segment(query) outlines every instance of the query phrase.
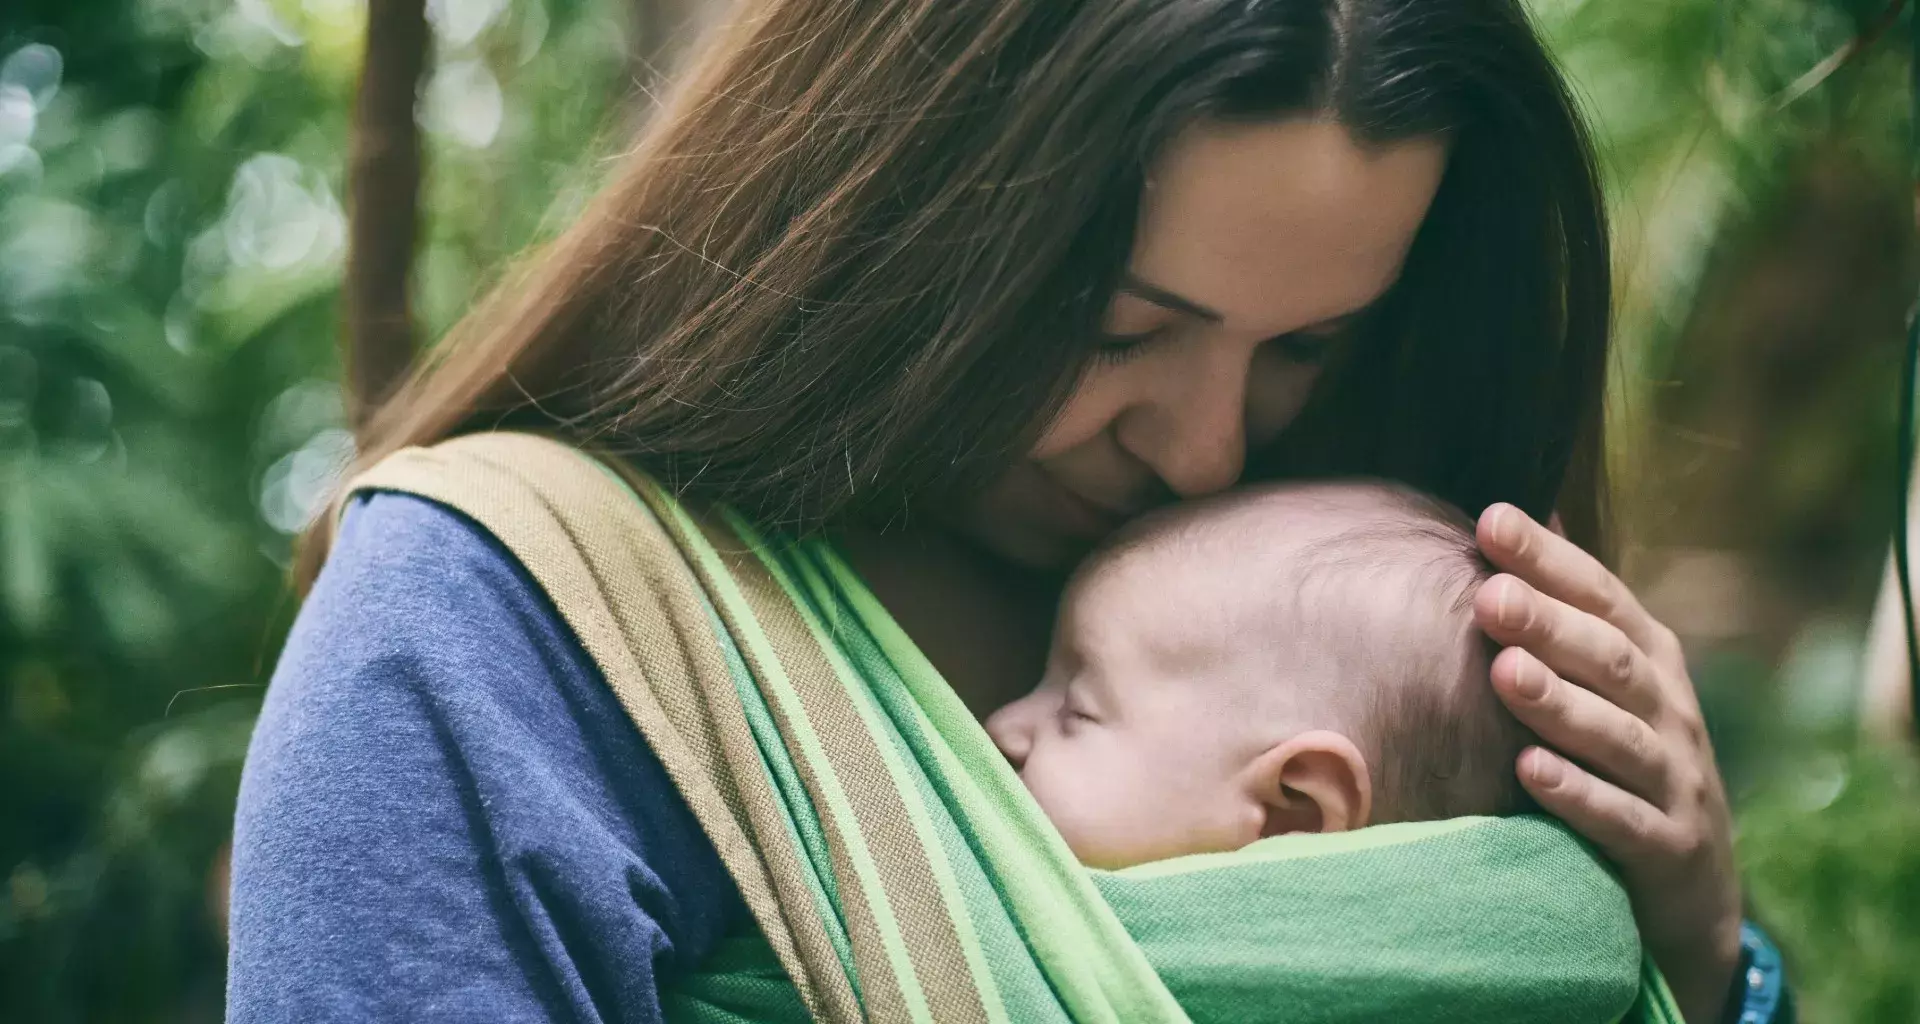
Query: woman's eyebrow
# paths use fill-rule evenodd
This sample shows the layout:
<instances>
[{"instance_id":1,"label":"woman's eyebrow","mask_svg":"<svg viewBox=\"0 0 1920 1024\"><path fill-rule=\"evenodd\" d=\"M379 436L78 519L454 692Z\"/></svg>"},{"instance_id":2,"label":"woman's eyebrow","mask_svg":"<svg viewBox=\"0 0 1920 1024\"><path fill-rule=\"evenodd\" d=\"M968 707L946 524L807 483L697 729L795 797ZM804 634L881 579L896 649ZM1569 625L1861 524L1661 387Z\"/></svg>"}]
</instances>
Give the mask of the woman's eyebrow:
<instances>
[{"instance_id":1,"label":"woman's eyebrow","mask_svg":"<svg viewBox=\"0 0 1920 1024\"><path fill-rule=\"evenodd\" d=\"M1225 318L1218 312L1159 286L1152 284L1129 273L1123 276L1120 286L1121 290L1163 307L1216 323L1222 322Z\"/></svg>"},{"instance_id":2,"label":"woman's eyebrow","mask_svg":"<svg viewBox=\"0 0 1920 1024\"><path fill-rule=\"evenodd\" d=\"M1120 289L1139 298L1171 310L1216 323L1224 322L1224 316L1219 312L1162 287L1142 279L1129 272L1121 280ZM1293 333L1316 334L1333 334L1344 330L1365 317L1381 302L1377 299L1363 307L1300 329Z\"/></svg>"},{"instance_id":3,"label":"woman's eyebrow","mask_svg":"<svg viewBox=\"0 0 1920 1024\"><path fill-rule=\"evenodd\" d=\"M1313 335L1331 335L1343 332L1365 317L1374 307L1371 305L1303 328L1293 333Z\"/></svg>"}]
</instances>

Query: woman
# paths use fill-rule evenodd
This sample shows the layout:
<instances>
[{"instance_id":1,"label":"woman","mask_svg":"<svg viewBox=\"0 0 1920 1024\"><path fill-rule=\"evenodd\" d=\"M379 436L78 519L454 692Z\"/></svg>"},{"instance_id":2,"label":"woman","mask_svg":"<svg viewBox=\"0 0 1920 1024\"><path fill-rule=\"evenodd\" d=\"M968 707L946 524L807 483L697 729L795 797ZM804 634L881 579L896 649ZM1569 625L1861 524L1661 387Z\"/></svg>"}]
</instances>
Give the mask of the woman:
<instances>
[{"instance_id":1,"label":"woman","mask_svg":"<svg viewBox=\"0 0 1920 1024\"><path fill-rule=\"evenodd\" d=\"M1742 1012L1740 906L1724 798L1676 642L1587 551L1603 550L1602 399L1608 330L1607 237L1588 144L1562 84L1516 3L1500 0L770 0L719 37L584 217L464 325L374 419L363 457L500 425L551 431L621 453L678 492L733 505L767 527L833 530L854 566L973 710L983 715L1037 676L1057 579L1098 539L1147 508L1271 476L1353 472L1395 476L1477 511L1485 553L1505 571L1478 595L1481 624L1502 645L1492 684L1544 742L1517 765L1528 790L1619 864L1650 949L1693 1021ZM382 494L351 506L281 662L250 756L237 824L230 1015L235 1019L659 1019L658 980L696 963L743 911L715 852L552 608L513 559L468 521L422 500ZM985 649L968 641L987 625L1028 641ZM1556 513L1570 542L1536 524Z\"/></svg>"}]
</instances>

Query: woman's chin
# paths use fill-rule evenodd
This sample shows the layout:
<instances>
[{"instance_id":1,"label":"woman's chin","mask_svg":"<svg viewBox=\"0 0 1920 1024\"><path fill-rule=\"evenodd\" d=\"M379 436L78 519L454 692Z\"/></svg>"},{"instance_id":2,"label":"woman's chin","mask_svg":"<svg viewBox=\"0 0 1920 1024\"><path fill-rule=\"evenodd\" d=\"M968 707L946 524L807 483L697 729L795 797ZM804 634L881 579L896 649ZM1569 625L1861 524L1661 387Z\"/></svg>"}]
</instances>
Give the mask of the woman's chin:
<instances>
[{"instance_id":1,"label":"woman's chin","mask_svg":"<svg viewBox=\"0 0 1920 1024\"><path fill-rule=\"evenodd\" d=\"M974 519L960 525L959 532L968 542L1009 566L1031 572L1052 575L1067 573L1097 545L1097 540L1045 529L1036 524L1000 519Z\"/></svg>"},{"instance_id":2,"label":"woman's chin","mask_svg":"<svg viewBox=\"0 0 1920 1024\"><path fill-rule=\"evenodd\" d=\"M997 487L991 489L952 522L958 534L969 543L1013 567L1050 575L1067 573L1102 541L1108 531L1055 514L1057 510L1032 494L1010 487Z\"/></svg>"}]
</instances>

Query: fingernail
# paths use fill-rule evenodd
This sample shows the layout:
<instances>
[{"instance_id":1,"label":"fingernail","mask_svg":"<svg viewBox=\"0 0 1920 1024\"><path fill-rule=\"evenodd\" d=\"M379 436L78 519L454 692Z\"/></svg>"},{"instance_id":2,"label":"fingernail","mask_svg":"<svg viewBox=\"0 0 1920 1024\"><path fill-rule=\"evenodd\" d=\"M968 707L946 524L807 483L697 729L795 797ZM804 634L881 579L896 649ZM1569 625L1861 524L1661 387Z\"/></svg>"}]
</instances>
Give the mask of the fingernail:
<instances>
[{"instance_id":1,"label":"fingernail","mask_svg":"<svg viewBox=\"0 0 1920 1024\"><path fill-rule=\"evenodd\" d=\"M1503 503L1494 507L1489 518L1489 528L1492 539L1501 546L1511 546L1516 540L1512 506Z\"/></svg>"},{"instance_id":2,"label":"fingernail","mask_svg":"<svg viewBox=\"0 0 1920 1024\"><path fill-rule=\"evenodd\" d=\"M1538 785L1548 789L1556 788L1564 778L1564 768L1557 757L1541 751L1535 754L1533 760L1533 773Z\"/></svg>"},{"instance_id":3,"label":"fingernail","mask_svg":"<svg viewBox=\"0 0 1920 1024\"><path fill-rule=\"evenodd\" d=\"M1515 669L1514 690L1519 696L1530 701L1539 701L1547 692L1547 681L1546 674L1542 667L1527 657L1521 660L1519 667Z\"/></svg>"},{"instance_id":4,"label":"fingernail","mask_svg":"<svg viewBox=\"0 0 1920 1024\"><path fill-rule=\"evenodd\" d=\"M1509 579L1502 581L1496 605L1496 618L1500 625L1511 628L1517 628L1524 625L1525 615L1524 604L1518 583Z\"/></svg>"}]
</instances>

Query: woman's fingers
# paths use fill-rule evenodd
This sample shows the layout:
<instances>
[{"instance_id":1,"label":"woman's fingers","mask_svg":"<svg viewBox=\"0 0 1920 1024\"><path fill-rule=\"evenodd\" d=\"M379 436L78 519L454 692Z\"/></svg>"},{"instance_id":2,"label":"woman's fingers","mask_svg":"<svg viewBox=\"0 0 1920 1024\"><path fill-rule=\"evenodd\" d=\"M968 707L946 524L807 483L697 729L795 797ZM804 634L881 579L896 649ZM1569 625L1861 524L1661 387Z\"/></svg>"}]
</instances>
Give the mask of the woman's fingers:
<instances>
[{"instance_id":1,"label":"woman's fingers","mask_svg":"<svg viewBox=\"0 0 1920 1024\"><path fill-rule=\"evenodd\" d=\"M1732 854L1730 815L1679 643L1600 562L1510 506L1495 505L1482 514L1477 534L1484 554L1505 573L1483 584L1475 598L1475 621L1497 642L1512 647L1495 660L1494 684L1501 699L1551 747L1530 747L1519 758L1519 779L1538 804L1599 845L1621 869L1649 952L1699 1007L1711 1006L1737 959L1740 895Z\"/></svg>"},{"instance_id":2,"label":"woman's fingers","mask_svg":"<svg viewBox=\"0 0 1920 1024\"><path fill-rule=\"evenodd\" d=\"M1476 534L1481 550L1497 567L1527 581L1540 592L1613 624L1638 646L1657 656L1668 648L1671 635L1645 611L1625 584L1599 561L1567 539L1552 532L1511 504L1499 503L1488 507L1479 518Z\"/></svg>"},{"instance_id":3,"label":"woman's fingers","mask_svg":"<svg viewBox=\"0 0 1920 1024\"><path fill-rule=\"evenodd\" d=\"M1615 862L1631 866L1670 861L1684 842L1672 820L1653 805L1544 748L1530 747L1521 754L1518 765L1521 784L1541 807L1599 845Z\"/></svg>"},{"instance_id":4,"label":"woman's fingers","mask_svg":"<svg viewBox=\"0 0 1920 1024\"><path fill-rule=\"evenodd\" d=\"M1664 806L1668 797L1669 764L1659 737L1647 723L1599 696L1564 680L1523 649L1509 647L1493 660L1492 677L1497 694L1517 719L1545 743L1575 759L1656 806Z\"/></svg>"},{"instance_id":5,"label":"woman's fingers","mask_svg":"<svg viewBox=\"0 0 1920 1024\"><path fill-rule=\"evenodd\" d=\"M1572 680L1637 716L1650 718L1660 706L1659 675L1640 648L1615 625L1541 593L1513 576L1501 574L1483 584L1475 597L1474 612L1477 625L1502 646L1522 647L1564 679Z\"/></svg>"}]
</instances>

